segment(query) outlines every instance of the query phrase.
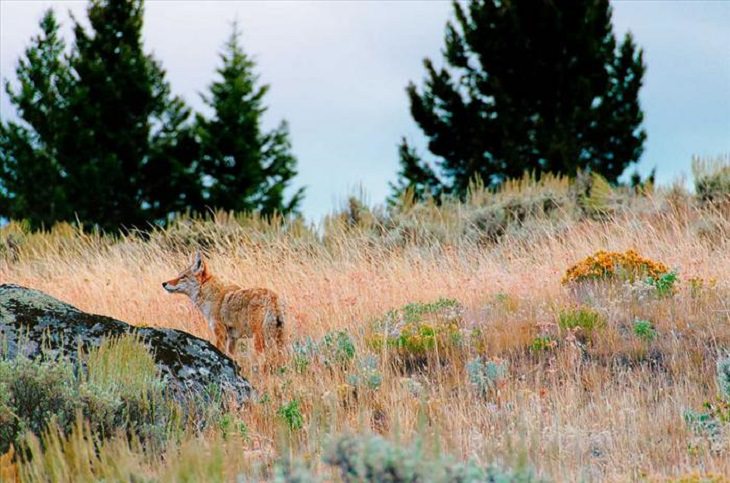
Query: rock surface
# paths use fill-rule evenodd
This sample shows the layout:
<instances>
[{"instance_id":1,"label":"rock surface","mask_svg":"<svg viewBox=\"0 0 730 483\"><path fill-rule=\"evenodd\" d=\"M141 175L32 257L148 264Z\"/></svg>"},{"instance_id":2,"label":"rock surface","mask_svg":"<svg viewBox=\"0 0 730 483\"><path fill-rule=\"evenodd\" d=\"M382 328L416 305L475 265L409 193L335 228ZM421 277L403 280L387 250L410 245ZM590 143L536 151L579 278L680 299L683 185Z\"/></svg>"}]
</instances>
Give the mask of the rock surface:
<instances>
[{"instance_id":1,"label":"rock surface","mask_svg":"<svg viewBox=\"0 0 730 483\"><path fill-rule=\"evenodd\" d=\"M136 332L152 351L157 364L175 397L182 398L191 395L205 396L211 386L217 386L226 393L235 396L239 403L249 399L253 394L253 389L247 380L239 375L239 366L209 342L178 330L136 327L109 317L85 313L42 292L15 285L5 284L0 286L0 354L13 358L19 353L32 357L40 355L42 345L65 355L75 362L77 358L79 344L89 347L98 345L102 338Z\"/></svg>"}]
</instances>

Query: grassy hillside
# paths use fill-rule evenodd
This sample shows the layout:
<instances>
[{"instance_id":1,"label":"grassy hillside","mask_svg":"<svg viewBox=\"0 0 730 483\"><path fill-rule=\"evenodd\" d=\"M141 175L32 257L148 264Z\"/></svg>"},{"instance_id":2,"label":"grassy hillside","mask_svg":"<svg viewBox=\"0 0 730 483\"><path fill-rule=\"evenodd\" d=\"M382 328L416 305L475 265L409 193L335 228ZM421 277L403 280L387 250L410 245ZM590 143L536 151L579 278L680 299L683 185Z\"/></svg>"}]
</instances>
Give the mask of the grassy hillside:
<instances>
[{"instance_id":1,"label":"grassy hillside","mask_svg":"<svg viewBox=\"0 0 730 483\"><path fill-rule=\"evenodd\" d=\"M728 474L728 407L717 384L717 363L730 347L730 259L727 255L730 207L719 197L692 196L680 188L615 190L598 178L573 182L558 178L515 181L496 194L475 186L466 203L418 204L406 199L393 211L370 209L355 201L315 230L300 223L220 215L208 220L185 219L148 235L105 236L62 225L43 233L29 233L17 222L0 229L0 280L36 288L86 310L142 325L173 327L210 339L206 324L187 298L167 295L160 285L189 263L194 248L203 247L214 273L248 287L270 287L284 296L288 304L290 353L284 366L269 372L257 366L256 356L242 353L238 362L262 397L199 431L189 429L160 449L118 436L96 441L80 421L72 435L46 434L44 446L34 442L34 458L16 458L21 475L41 482L55 466L80 479L141 477L163 481L230 481L241 475L255 478L342 478L344 468L358 481L367 472L376 479L395 474L403 480L419 476L446 481L460 475L510 474L517 480L666 480ZM610 252L597 259L599 270L588 262L565 280L568 269L599 250ZM616 256L635 250L634 263ZM665 271L650 273L647 267L664 265Z\"/></svg>"}]
</instances>

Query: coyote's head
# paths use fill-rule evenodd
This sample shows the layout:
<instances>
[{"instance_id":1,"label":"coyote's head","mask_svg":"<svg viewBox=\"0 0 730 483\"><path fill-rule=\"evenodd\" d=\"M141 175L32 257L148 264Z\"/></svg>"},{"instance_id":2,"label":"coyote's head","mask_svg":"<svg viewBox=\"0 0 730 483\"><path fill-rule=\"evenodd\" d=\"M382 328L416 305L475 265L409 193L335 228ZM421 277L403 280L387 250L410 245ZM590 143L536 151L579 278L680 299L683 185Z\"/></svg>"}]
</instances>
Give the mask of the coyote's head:
<instances>
[{"instance_id":1,"label":"coyote's head","mask_svg":"<svg viewBox=\"0 0 730 483\"><path fill-rule=\"evenodd\" d=\"M197 252L191 265L187 268L177 277L171 280L161 283L164 289L171 293L182 293L194 297L199 291L201 286L206 280L210 278L206 263L203 259L201 253Z\"/></svg>"}]
</instances>

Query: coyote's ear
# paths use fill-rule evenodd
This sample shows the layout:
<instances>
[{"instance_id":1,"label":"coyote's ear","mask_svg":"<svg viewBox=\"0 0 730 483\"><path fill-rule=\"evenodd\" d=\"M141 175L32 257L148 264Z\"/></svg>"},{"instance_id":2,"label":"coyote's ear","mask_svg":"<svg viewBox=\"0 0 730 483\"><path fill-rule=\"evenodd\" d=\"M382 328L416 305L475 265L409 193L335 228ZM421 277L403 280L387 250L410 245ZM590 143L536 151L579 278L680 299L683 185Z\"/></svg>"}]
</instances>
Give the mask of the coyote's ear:
<instances>
[{"instance_id":1,"label":"coyote's ear","mask_svg":"<svg viewBox=\"0 0 730 483\"><path fill-rule=\"evenodd\" d=\"M205 270L205 264L202 255L200 251L197 251L195 255L194 262L193 260L192 271L195 273L199 273Z\"/></svg>"}]
</instances>

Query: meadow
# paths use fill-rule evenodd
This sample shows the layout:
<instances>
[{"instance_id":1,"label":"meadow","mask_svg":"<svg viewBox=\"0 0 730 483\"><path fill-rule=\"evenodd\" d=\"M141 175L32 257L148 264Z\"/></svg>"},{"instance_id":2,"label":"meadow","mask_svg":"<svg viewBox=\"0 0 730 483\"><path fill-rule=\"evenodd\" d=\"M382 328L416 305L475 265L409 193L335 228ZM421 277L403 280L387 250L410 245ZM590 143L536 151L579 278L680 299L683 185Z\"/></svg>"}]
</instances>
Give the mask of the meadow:
<instances>
[{"instance_id":1,"label":"meadow","mask_svg":"<svg viewBox=\"0 0 730 483\"><path fill-rule=\"evenodd\" d=\"M288 309L288 356L279 368L265 369L244 345L237 360L259 396L240 408L233 408L203 429L185 431L162 448L152 448L122 435L98 437L78 423L70 435L49 431L39 440L29 436L32 457L6 457L4 464L25 481L106 480L141 481L311 481L544 481L725 481L730 472L730 412L718 373L730 344L730 259L727 255L730 207L720 195L725 185L709 183L693 195L681 186L614 188L596 177L576 181L549 176L510 182L496 193L475 185L465 202L418 203L404 197L393 209L368 207L354 199L315 229L298 220L269 219L220 213L201 219L182 217L165 229L111 236L64 225L33 233L16 221L0 229L0 281L35 288L90 312L112 316L136 325L170 327L210 339L206 323L187 298L166 294L160 286L189 263L195 249L203 249L212 272L246 287L269 287L285 297ZM632 250L641 258L636 271L611 260L601 272L565 278L569 268L602 250L614 257ZM652 278L643 271L653 263L666 267Z\"/></svg>"}]
</instances>

